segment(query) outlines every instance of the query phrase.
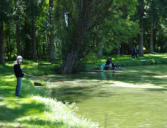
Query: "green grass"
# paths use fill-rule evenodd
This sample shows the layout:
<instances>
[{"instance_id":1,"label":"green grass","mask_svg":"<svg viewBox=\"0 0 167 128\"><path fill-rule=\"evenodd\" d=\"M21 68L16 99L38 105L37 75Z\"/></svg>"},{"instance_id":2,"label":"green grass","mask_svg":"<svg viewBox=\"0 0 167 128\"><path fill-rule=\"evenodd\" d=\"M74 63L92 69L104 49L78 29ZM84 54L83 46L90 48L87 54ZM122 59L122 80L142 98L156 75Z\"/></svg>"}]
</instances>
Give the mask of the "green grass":
<instances>
[{"instance_id":1,"label":"green grass","mask_svg":"<svg viewBox=\"0 0 167 128\"><path fill-rule=\"evenodd\" d=\"M87 128L91 127L93 128L97 127L97 125L75 114L74 109L76 108L71 105L61 103L63 102L59 102L55 99L57 98L52 99L50 98L51 92L51 91L47 86L40 87L35 87L32 83L38 79L38 77L32 78L28 77L24 77L23 79L22 88L22 92L23 97L19 98L14 95L15 93L16 78L13 74L13 71L12 62L5 64L4 66L0 65L0 121L0 127L3 128L12 128L17 127L30 128L34 127L35 128ZM37 63L35 63L31 61L26 61L23 65L23 70L27 73L33 75L40 75L53 74L54 72L55 65L48 64L37 67ZM47 82L43 81L42 82L44 82L46 86ZM38 80L40 83L41 81L42 80Z\"/></svg>"},{"instance_id":2,"label":"green grass","mask_svg":"<svg viewBox=\"0 0 167 128\"><path fill-rule=\"evenodd\" d=\"M149 65L162 64L167 64L167 54L165 53L159 54L155 53L157 54L146 54L142 57L138 57L137 59L131 58L131 56L130 55L114 56L108 56L111 57L112 57L113 62L117 65L122 67L133 66ZM90 69L94 67L100 67L101 64L105 62L108 57L103 57L105 58L99 59L98 59L94 57L94 58L87 60L87 68Z\"/></svg>"}]
</instances>

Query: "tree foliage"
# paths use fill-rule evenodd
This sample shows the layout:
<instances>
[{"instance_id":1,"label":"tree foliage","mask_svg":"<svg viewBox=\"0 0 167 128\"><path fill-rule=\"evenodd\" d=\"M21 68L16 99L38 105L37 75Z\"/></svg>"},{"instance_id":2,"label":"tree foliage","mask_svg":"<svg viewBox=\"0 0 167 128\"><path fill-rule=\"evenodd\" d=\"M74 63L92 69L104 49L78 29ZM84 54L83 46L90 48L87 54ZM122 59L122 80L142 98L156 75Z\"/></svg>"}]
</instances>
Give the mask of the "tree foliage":
<instances>
[{"instance_id":1,"label":"tree foliage","mask_svg":"<svg viewBox=\"0 0 167 128\"><path fill-rule=\"evenodd\" d=\"M0 0L0 63L4 63L7 60L15 59L16 55L21 54L26 59L38 60L43 59L49 60L54 63L56 59L63 62L61 69L61 73L70 73L78 70L83 59L93 53L96 56L102 57L105 56L110 56L114 54L130 54L133 45L137 45L140 55L142 55L146 52L165 52L167 49L166 37L167 27L166 20L167 2L164 0L110 0L106 1L96 0L56 0L58 1L50 0ZM68 26L66 25L65 18L66 13L68 17Z\"/></svg>"}]
</instances>

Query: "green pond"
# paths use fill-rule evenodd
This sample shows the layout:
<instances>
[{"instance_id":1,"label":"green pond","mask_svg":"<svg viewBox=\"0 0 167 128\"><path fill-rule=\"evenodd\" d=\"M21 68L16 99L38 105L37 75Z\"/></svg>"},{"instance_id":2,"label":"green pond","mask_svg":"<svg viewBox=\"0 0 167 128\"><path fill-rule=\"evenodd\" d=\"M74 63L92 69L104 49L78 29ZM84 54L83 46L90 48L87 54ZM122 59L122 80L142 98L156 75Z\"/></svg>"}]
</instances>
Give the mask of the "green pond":
<instances>
[{"instance_id":1,"label":"green pond","mask_svg":"<svg viewBox=\"0 0 167 128\"><path fill-rule=\"evenodd\" d=\"M100 128L167 128L167 65L157 65L155 66L148 66L128 67L120 71L91 72L87 73L82 73L73 75L59 76L54 76L55 79L63 80L63 82L58 82L57 85L59 86L52 87L52 97L56 97L56 99L65 102L73 103L75 102L78 109L76 113L83 116L88 119L99 123Z\"/></svg>"}]
</instances>

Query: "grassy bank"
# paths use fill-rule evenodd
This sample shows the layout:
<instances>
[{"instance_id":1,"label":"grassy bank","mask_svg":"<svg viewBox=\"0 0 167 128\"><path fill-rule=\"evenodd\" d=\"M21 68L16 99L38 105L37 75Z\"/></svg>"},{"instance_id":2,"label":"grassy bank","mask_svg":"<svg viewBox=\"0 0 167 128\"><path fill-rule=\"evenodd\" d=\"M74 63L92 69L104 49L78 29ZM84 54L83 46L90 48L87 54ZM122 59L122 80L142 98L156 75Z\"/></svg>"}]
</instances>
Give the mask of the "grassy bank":
<instances>
[{"instance_id":1,"label":"grassy bank","mask_svg":"<svg viewBox=\"0 0 167 128\"><path fill-rule=\"evenodd\" d=\"M164 54L145 54L145 55L141 57L139 55L137 58L133 58L129 55L115 56L108 56L111 57L113 62L117 65L122 67L133 66L149 65L162 64L167 64L167 53L162 53ZM89 69L91 69L95 67L100 67L102 63L105 63L107 58L109 57L104 57L100 59L99 59L96 57L92 56L86 59L86 66L87 64L86 68Z\"/></svg>"},{"instance_id":2,"label":"grassy bank","mask_svg":"<svg viewBox=\"0 0 167 128\"><path fill-rule=\"evenodd\" d=\"M93 128L97 127L97 125L75 114L74 109L75 111L75 106L73 105L64 104L61 102L56 101L56 99L51 99L50 96L50 90L47 86L39 87L35 87L33 84L34 79L30 81L30 78L25 77L23 78L22 89L22 93L23 97L19 98L14 95L15 91L16 79L13 73L12 63L11 62L3 66L1 64L0 67L0 120L0 127L3 128L12 128L16 127L25 128L65 128ZM29 61L27 61L22 67L25 72L32 75L39 75L50 74L54 72L55 65L43 65L39 67L38 67L37 63L33 63ZM44 81L44 85L46 84Z\"/></svg>"}]
</instances>

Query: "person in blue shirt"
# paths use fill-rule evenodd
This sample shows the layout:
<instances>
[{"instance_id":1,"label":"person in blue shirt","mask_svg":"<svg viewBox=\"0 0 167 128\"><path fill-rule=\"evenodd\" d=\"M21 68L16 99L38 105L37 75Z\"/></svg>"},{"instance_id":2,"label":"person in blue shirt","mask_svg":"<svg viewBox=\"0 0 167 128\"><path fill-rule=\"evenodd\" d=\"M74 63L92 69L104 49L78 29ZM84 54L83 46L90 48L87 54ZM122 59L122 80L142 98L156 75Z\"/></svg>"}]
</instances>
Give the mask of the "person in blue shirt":
<instances>
[{"instance_id":1,"label":"person in blue shirt","mask_svg":"<svg viewBox=\"0 0 167 128\"><path fill-rule=\"evenodd\" d=\"M105 65L104 69L107 70L114 70L117 66L113 63L111 58L108 58L105 64Z\"/></svg>"},{"instance_id":2,"label":"person in blue shirt","mask_svg":"<svg viewBox=\"0 0 167 128\"><path fill-rule=\"evenodd\" d=\"M135 45L134 46L132 49L132 58L137 58L137 49Z\"/></svg>"}]
</instances>

